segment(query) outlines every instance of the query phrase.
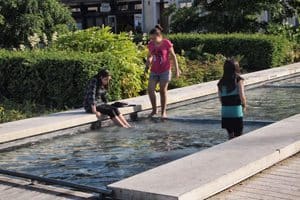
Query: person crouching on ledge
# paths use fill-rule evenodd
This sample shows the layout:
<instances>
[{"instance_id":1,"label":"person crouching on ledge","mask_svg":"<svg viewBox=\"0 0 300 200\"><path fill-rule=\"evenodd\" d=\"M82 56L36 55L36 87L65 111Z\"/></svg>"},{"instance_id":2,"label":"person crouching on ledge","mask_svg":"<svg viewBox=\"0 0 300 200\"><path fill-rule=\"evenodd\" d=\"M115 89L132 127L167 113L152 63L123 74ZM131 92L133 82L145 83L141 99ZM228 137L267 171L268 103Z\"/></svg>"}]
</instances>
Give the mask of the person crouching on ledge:
<instances>
[{"instance_id":1,"label":"person crouching on ledge","mask_svg":"<svg viewBox=\"0 0 300 200\"><path fill-rule=\"evenodd\" d=\"M98 119L101 119L101 115L107 115L118 125L125 128L130 128L131 126L119 111L118 108L112 106L108 104L107 96L108 86L111 79L111 77L108 70L103 69L98 72L98 74L91 79L86 89L84 101L84 109L85 109L87 113L91 113L95 114Z\"/></svg>"},{"instance_id":2,"label":"person crouching on ledge","mask_svg":"<svg viewBox=\"0 0 300 200\"><path fill-rule=\"evenodd\" d=\"M243 134L243 116L246 109L246 99L244 89L244 79L240 75L240 70L239 63L234 60L230 59L225 61L224 68L223 76L220 80L218 84L218 88L220 100L222 105L222 128L226 129L228 133L230 140Z\"/></svg>"}]
</instances>

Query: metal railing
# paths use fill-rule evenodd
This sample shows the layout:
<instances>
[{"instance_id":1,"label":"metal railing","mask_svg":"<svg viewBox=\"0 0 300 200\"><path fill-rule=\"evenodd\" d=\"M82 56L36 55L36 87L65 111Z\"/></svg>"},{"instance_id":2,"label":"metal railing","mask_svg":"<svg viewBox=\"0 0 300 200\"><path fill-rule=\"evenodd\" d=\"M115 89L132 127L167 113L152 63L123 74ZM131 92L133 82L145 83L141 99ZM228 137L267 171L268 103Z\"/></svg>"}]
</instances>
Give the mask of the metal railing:
<instances>
[{"instance_id":1,"label":"metal railing","mask_svg":"<svg viewBox=\"0 0 300 200\"><path fill-rule=\"evenodd\" d=\"M99 199L103 199L106 197L111 196L112 192L112 190L106 188L102 188L89 186L77 184L65 181L48 178L38 176L29 174L12 171L0 169L0 174L8 175L9 176L21 178L31 180L31 182L37 181L37 182L41 184L45 184L52 185L61 186L78 190L78 191L94 193L99 194Z\"/></svg>"}]
</instances>

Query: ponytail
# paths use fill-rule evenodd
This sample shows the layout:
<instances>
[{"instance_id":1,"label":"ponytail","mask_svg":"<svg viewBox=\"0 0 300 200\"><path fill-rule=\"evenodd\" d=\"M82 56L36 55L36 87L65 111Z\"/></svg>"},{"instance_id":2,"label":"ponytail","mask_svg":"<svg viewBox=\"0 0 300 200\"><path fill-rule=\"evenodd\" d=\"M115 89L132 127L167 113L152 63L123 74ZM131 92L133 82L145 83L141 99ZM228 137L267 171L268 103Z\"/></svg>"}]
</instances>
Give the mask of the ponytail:
<instances>
[{"instance_id":1,"label":"ponytail","mask_svg":"<svg viewBox=\"0 0 300 200\"><path fill-rule=\"evenodd\" d=\"M162 35L163 31L163 29L160 24L158 24L148 33L151 35Z\"/></svg>"}]
</instances>

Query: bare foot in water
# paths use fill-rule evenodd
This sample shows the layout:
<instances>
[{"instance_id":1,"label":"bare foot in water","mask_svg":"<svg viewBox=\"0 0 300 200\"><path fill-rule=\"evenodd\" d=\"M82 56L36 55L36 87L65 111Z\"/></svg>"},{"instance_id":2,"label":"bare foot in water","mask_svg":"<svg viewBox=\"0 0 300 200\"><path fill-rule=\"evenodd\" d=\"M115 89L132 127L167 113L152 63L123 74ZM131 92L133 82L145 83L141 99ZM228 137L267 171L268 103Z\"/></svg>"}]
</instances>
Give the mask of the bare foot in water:
<instances>
[{"instance_id":1,"label":"bare foot in water","mask_svg":"<svg viewBox=\"0 0 300 200\"><path fill-rule=\"evenodd\" d=\"M162 121L165 121L167 118L167 114L166 113L162 113L161 118Z\"/></svg>"},{"instance_id":2,"label":"bare foot in water","mask_svg":"<svg viewBox=\"0 0 300 200\"><path fill-rule=\"evenodd\" d=\"M148 116L148 118L152 118L153 116L157 114L157 111L152 111Z\"/></svg>"}]
</instances>

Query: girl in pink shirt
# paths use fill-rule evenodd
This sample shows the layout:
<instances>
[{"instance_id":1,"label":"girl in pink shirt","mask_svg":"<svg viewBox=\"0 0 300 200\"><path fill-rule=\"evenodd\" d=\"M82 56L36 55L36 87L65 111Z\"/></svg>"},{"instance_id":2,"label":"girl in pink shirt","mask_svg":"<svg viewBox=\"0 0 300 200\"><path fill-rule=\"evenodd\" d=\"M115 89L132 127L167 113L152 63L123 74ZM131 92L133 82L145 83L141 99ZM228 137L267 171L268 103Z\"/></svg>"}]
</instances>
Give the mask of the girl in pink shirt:
<instances>
[{"instance_id":1,"label":"girl in pink shirt","mask_svg":"<svg viewBox=\"0 0 300 200\"><path fill-rule=\"evenodd\" d=\"M175 65L176 73L176 78L180 77L180 72L175 52L174 53L173 45L168 39L164 39L162 33L162 29L160 25L158 25L150 31L150 41L148 45L149 52L148 54L146 66L146 72L150 67L150 71L151 71L149 80L148 91L150 99L152 106L152 112L149 117L151 117L157 113L156 99L155 88L158 83L160 87L161 105L161 115L162 119L166 118L167 116L166 112L167 96L168 83L170 82L171 78L171 64L170 57Z\"/></svg>"}]
</instances>

